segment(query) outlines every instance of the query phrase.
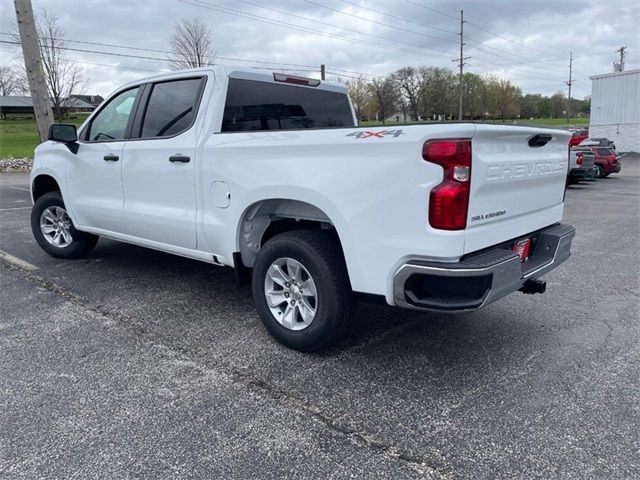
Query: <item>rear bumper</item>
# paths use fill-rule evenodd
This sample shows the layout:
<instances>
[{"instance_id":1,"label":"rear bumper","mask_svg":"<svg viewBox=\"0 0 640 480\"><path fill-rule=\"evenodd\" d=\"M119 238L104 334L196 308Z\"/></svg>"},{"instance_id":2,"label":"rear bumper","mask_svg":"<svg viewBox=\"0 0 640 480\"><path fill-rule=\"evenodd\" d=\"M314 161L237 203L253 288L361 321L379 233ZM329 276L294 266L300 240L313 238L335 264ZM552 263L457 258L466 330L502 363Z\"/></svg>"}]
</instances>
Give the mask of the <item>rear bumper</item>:
<instances>
[{"instance_id":1,"label":"rear bumper","mask_svg":"<svg viewBox=\"0 0 640 480\"><path fill-rule=\"evenodd\" d=\"M534 243L532 253L527 262L521 262L517 254L508 249L512 242L505 243L479 253L469 255L455 263L440 263L417 260L408 262L401 266L395 274L393 283L395 304L400 307L421 310L460 311L477 309L521 288L527 281L536 279L555 268L569 258L571 243L576 231L569 225L559 224L531 234Z\"/></svg>"},{"instance_id":2,"label":"rear bumper","mask_svg":"<svg viewBox=\"0 0 640 480\"><path fill-rule=\"evenodd\" d=\"M622 169L622 165L620 161L618 161L614 163L603 162L605 163L599 163L606 174L613 173L619 173Z\"/></svg>"},{"instance_id":3,"label":"rear bumper","mask_svg":"<svg viewBox=\"0 0 640 480\"><path fill-rule=\"evenodd\" d=\"M579 168L574 168L569 171L569 177L572 179L581 179L589 177L593 175L593 167L577 167Z\"/></svg>"}]
</instances>

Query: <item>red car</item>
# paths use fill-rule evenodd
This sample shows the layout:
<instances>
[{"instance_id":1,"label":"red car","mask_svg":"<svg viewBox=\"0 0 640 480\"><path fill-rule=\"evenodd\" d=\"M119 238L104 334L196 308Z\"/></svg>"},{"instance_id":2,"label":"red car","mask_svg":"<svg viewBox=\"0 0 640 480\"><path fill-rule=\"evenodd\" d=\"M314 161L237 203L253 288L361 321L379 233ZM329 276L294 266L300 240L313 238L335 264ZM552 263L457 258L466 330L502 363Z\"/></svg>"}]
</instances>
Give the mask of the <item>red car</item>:
<instances>
[{"instance_id":1,"label":"red car","mask_svg":"<svg viewBox=\"0 0 640 480\"><path fill-rule=\"evenodd\" d=\"M606 147L596 146L581 146L578 150L592 151L595 157L594 162L595 173L594 176L598 178L603 178L610 175L612 173L618 173L623 169L619 158L614 149Z\"/></svg>"},{"instance_id":2,"label":"red car","mask_svg":"<svg viewBox=\"0 0 640 480\"><path fill-rule=\"evenodd\" d=\"M578 146L581 142L589 137L589 131L587 130L574 131L571 138L569 144L570 147Z\"/></svg>"}]
</instances>

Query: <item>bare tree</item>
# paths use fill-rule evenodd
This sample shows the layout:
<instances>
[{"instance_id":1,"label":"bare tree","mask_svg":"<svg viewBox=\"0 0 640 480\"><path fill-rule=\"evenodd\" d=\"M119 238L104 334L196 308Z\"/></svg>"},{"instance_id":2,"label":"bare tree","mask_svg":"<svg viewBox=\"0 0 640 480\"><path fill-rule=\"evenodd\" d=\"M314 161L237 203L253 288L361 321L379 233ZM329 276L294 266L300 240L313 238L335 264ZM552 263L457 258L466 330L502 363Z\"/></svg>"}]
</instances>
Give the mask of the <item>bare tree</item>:
<instances>
[{"instance_id":1,"label":"bare tree","mask_svg":"<svg viewBox=\"0 0 640 480\"><path fill-rule=\"evenodd\" d=\"M13 94L18 93L22 91L22 87L20 77L17 73L12 67L6 66L0 66L0 96L9 96Z\"/></svg>"},{"instance_id":2,"label":"bare tree","mask_svg":"<svg viewBox=\"0 0 640 480\"><path fill-rule=\"evenodd\" d=\"M398 92L395 84L391 76L387 76L373 79L370 84L371 93L376 103L379 116L379 118L384 125L387 117L394 112L397 107L398 101Z\"/></svg>"},{"instance_id":3,"label":"bare tree","mask_svg":"<svg viewBox=\"0 0 640 480\"><path fill-rule=\"evenodd\" d=\"M212 46L212 41L209 29L200 19L196 18L192 20L182 20L174 26L174 32L170 40L170 44L172 52L169 56L172 68L177 69L194 68L213 64L215 60L215 52Z\"/></svg>"},{"instance_id":4,"label":"bare tree","mask_svg":"<svg viewBox=\"0 0 640 480\"><path fill-rule=\"evenodd\" d=\"M370 101L371 95L369 84L363 76L361 76L356 79L347 82L348 93L354 108L358 121L360 121L367 103Z\"/></svg>"},{"instance_id":5,"label":"bare tree","mask_svg":"<svg viewBox=\"0 0 640 480\"><path fill-rule=\"evenodd\" d=\"M414 120L419 120L419 111L424 91L425 81L425 77L420 70L410 66L399 69L393 74L393 78L400 92L403 105L407 106Z\"/></svg>"},{"instance_id":6,"label":"bare tree","mask_svg":"<svg viewBox=\"0 0 640 480\"><path fill-rule=\"evenodd\" d=\"M66 43L64 39L66 31L60 24L57 17L43 9L35 19L38 40L45 80L50 98L53 104L53 112L58 121L63 120L63 103L73 93L80 93L84 85L84 81L81 68L65 54ZM26 72L21 72L21 82L26 84Z\"/></svg>"}]
</instances>

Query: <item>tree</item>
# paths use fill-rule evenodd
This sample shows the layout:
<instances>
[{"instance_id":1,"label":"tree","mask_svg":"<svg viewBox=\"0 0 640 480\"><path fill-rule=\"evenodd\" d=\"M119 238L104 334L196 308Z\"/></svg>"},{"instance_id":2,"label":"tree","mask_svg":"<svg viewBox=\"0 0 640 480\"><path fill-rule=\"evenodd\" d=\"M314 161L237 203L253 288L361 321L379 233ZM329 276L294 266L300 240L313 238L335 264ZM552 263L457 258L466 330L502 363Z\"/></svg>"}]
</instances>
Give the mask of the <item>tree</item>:
<instances>
[{"instance_id":1,"label":"tree","mask_svg":"<svg viewBox=\"0 0 640 480\"><path fill-rule=\"evenodd\" d=\"M64 40L65 30L58 22L57 17L43 9L41 13L35 20L43 71L49 95L53 104L54 115L60 122L63 118L62 104L65 99L82 88L83 78L79 67L64 54L66 44ZM21 75L26 77L26 71Z\"/></svg>"},{"instance_id":2,"label":"tree","mask_svg":"<svg viewBox=\"0 0 640 480\"><path fill-rule=\"evenodd\" d=\"M349 95L355 111L358 121L360 121L365 111L367 103L370 101L371 95L370 87L365 77L361 76L356 79L351 80L346 83Z\"/></svg>"},{"instance_id":3,"label":"tree","mask_svg":"<svg viewBox=\"0 0 640 480\"><path fill-rule=\"evenodd\" d=\"M372 97L376 104L378 114L378 118L384 124L387 118L390 114L395 113L397 106L398 92L391 76L374 78L370 84L370 89Z\"/></svg>"},{"instance_id":4,"label":"tree","mask_svg":"<svg viewBox=\"0 0 640 480\"><path fill-rule=\"evenodd\" d=\"M422 96L424 91L424 78L421 74L421 72L413 67L409 66L400 69L393 74L393 79L396 84L400 94L401 106L407 107L411 114L413 120L419 120L419 111L422 100Z\"/></svg>"},{"instance_id":5,"label":"tree","mask_svg":"<svg viewBox=\"0 0 640 480\"><path fill-rule=\"evenodd\" d=\"M9 96L16 93L20 92L22 89L20 80L19 75L16 74L15 70L8 66L0 66L0 96Z\"/></svg>"},{"instance_id":6,"label":"tree","mask_svg":"<svg viewBox=\"0 0 640 480\"><path fill-rule=\"evenodd\" d=\"M9 96L16 93L20 92L22 89L20 78L12 68L7 66L0 66L0 96ZM3 109L2 114L2 118L6 118L6 113Z\"/></svg>"},{"instance_id":7,"label":"tree","mask_svg":"<svg viewBox=\"0 0 640 480\"><path fill-rule=\"evenodd\" d=\"M174 32L170 40L170 44L172 53L169 56L172 68L176 70L181 69L194 68L211 65L215 62L215 52L212 46L212 41L209 29L200 19L196 18L192 20L182 20L174 25Z\"/></svg>"},{"instance_id":8,"label":"tree","mask_svg":"<svg viewBox=\"0 0 640 480\"><path fill-rule=\"evenodd\" d=\"M520 113L523 118L539 118L541 114L542 95L538 94L526 94L521 98L520 105Z\"/></svg>"},{"instance_id":9,"label":"tree","mask_svg":"<svg viewBox=\"0 0 640 480\"><path fill-rule=\"evenodd\" d=\"M484 112L483 98L486 93L486 86L483 78L476 74L468 72L464 74L464 101L463 103L465 115L471 119L480 118L484 115L485 111Z\"/></svg>"},{"instance_id":10,"label":"tree","mask_svg":"<svg viewBox=\"0 0 640 480\"><path fill-rule=\"evenodd\" d=\"M457 113L457 87L458 83L456 78L451 70L445 68L435 67L430 67L422 69L423 83L424 87L421 110L424 116L431 118L436 118L441 117L443 119Z\"/></svg>"},{"instance_id":11,"label":"tree","mask_svg":"<svg viewBox=\"0 0 640 480\"><path fill-rule=\"evenodd\" d=\"M551 113L551 118L561 118L564 116L564 112L566 108L566 101L564 92L558 91L552 95L550 99Z\"/></svg>"},{"instance_id":12,"label":"tree","mask_svg":"<svg viewBox=\"0 0 640 480\"><path fill-rule=\"evenodd\" d=\"M498 78L492 78L488 85L488 93L491 98L491 102L494 107L494 114L504 121L508 118L515 118L519 111L519 100L521 96L521 90L513 85L509 80Z\"/></svg>"}]
</instances>

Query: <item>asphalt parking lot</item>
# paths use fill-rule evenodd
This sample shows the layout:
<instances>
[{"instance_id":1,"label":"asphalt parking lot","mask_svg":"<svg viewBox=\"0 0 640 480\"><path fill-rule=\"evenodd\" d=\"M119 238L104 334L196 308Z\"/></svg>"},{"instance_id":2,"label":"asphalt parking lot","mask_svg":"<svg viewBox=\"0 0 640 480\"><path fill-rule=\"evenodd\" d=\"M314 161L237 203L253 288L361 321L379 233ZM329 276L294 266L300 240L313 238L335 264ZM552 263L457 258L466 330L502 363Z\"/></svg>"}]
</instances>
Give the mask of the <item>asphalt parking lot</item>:
<instances>
[{"instance_id":1,"label":"asphalt parking lot","mask_svg":"<svg viewBox=\"0 0 640 480\"><path fill-rule=\"evenodd\" d=\"M339 346L320 354L303 354L282 348L268 336L254 309L249 287L237 288L230 270L103 239L86 260L58 261L41 251L30 235L28 177L23 174L0 174L0 250L11 255L0 258L0 478L467 478L636 478L640 477L640 156L623 158L623 173L568 188L564 220L577 228L572 255L564 267L549 274L545 295L514 294L479 311L460 315L420 314L363 303Z\"/></svg>"}]
</instances>

